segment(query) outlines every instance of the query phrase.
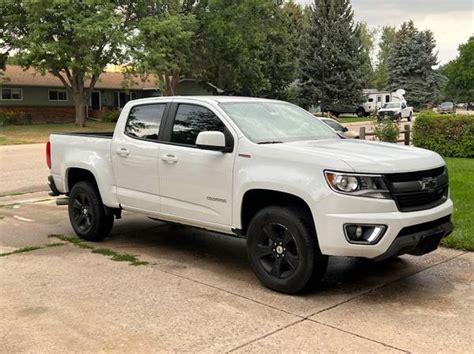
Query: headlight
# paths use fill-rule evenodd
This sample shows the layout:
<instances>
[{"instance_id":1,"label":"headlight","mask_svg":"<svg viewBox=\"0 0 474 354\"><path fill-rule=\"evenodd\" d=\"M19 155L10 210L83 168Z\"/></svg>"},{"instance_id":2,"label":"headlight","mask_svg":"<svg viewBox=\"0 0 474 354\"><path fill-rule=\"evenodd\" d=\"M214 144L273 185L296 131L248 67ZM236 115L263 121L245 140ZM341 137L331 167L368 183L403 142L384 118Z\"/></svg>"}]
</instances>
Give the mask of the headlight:
<instances>
[{"instance_id":1,"label":"headlight","mask_svg":"<svg viewBox=\"0 0 474 354\"><path fill-rule=\"evenodd\" d=\"M349 195L381 199L391 199L390 192L387 187L382 176L378 175L356 174L326 171L325 172L325 176L330 188L336 192Z\"/></svg>"}]
</instances>

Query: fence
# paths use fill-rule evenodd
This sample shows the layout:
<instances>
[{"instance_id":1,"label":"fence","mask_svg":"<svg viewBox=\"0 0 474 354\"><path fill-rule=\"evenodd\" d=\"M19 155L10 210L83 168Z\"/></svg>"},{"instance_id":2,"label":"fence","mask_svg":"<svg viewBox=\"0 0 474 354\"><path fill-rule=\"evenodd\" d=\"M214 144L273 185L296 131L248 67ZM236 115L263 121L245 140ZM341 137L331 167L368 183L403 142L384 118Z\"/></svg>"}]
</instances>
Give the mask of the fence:
<instances>
[{"instance_id":1,"label":"fence","mask_svg":"<svg viewBox=\"0 0 474 354\"><path fill-rule=\"evenodd\" d=\"M411 128L409 124L405 124L407 125L404 125L404 129L400 131L400 134L403 134L403 139L400 139L396 141L398 142L403 142L405 146L406 145L410 145L410 140ZM366 132L366 127L360 127L359 132L359 139L365 140L367 136L375 136L375 132Z\"/></svg>"}]
</instances>

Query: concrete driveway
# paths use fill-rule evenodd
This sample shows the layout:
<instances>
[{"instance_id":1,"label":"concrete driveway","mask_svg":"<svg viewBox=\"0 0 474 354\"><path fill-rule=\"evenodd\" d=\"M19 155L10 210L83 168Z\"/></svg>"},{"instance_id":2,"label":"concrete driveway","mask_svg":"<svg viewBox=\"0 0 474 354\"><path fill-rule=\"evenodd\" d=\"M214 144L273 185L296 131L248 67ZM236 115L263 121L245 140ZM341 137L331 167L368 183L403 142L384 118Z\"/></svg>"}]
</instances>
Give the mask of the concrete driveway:
<instances>
[{"instance_id":1,"label":"concrete driveway","mask_svg":"<svg viewBox=\"0 0 474 354\"><path fill-rule=\"evenodd\" d=\"M14 193L44 191L48 190L47 181L47 177L49 173L46 163L45 144L30 144L28 145L18 145L0 146L0 195L4 195Z\"/></svg>"},{"instance_id":2,"label":"concrete driveway","mask_svg":"<svg viewBox=\"0 0 474 354\"><path fill-rule=\"evenodd\" d=\"M132 351L136 352L177 351L223 351L256 352L316 351L329 352L470 352L474 346L473 335L474 323L473 254L442 248L423 257L405 256L391 262L379 263L359 259L335 258L330 260L328 272L318 288L299 296L291 296L275 293L261 286L249 268L243 240L185 227L176 226L125 213L123 219L117 221L110 237L100 243L79 243L73 238L66 207L57 207L45 192L0 198L0 253L11 253L0 257L0 340L2 351ZM21 247L42 247L35 250L31 248L18 252Z\"/></svg>"}]
</instances>

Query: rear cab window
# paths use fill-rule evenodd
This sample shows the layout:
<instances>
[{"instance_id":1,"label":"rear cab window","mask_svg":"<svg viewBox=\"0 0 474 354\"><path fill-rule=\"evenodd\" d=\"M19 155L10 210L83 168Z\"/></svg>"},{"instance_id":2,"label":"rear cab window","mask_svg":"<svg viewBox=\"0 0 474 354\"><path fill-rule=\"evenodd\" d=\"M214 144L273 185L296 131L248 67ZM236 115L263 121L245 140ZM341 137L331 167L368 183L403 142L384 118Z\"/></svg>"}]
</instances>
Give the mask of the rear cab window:
<instances>
[{"instance_id":1,"label":"rear cab window","mask_svg":"<svg viewBox=\"0 0 474 354\"><path fill-rule=\"evenodd\" d=\"M133 138L157 141L166 106L166 103L162 103L158 104L147 104L134 106L130 111L125 128L125 134Z\"/></svg>"}]
</instances>

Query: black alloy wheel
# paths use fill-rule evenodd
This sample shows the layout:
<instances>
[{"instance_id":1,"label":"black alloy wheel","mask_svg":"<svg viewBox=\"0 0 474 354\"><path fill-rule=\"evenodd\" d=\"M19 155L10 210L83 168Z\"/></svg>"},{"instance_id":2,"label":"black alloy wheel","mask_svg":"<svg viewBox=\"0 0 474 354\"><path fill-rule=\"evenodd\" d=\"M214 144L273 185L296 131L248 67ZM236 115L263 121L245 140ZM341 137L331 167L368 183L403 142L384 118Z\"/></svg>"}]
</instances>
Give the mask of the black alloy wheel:
<instances>
[{"instance_id":1,"label":"black alloy wheel","mask_svg":"<svg viewBox=\"0 0 474 354\"><path fill-rule=\"evenodd\" d=\"M260 264L267 273L272 276L281 279L286 278L294 274L300 261L298 248L294 237L287 227L278 223L269 223L263 228L263 232L258 235L258 239L257 250Z\"/></svg>"}]
</instances>

